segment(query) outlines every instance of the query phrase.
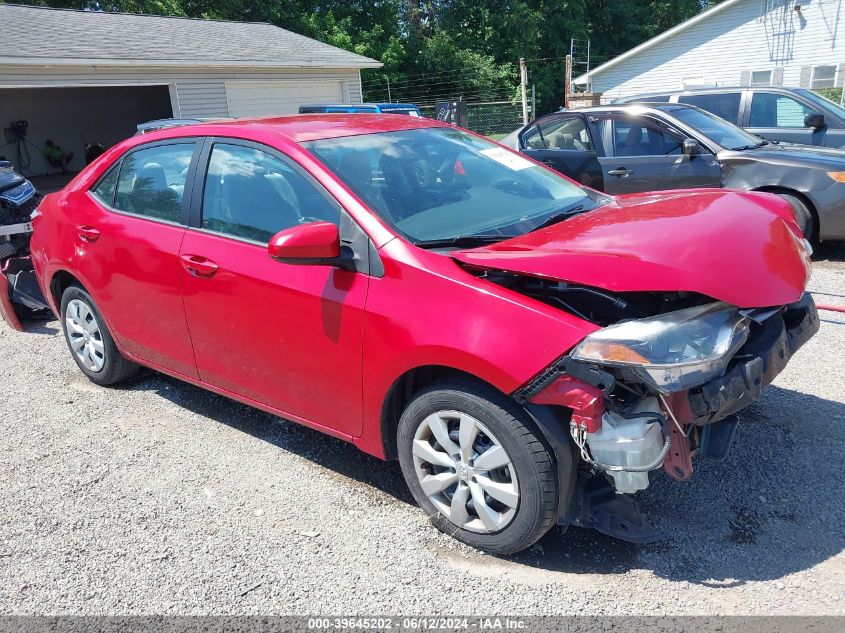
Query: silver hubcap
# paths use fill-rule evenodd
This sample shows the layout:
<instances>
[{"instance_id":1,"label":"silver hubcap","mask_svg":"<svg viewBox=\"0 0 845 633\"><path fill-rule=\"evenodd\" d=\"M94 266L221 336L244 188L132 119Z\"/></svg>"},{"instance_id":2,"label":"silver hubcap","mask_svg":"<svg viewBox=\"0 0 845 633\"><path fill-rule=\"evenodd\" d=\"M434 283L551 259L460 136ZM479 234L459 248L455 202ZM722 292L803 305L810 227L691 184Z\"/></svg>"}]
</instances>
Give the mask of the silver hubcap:
<instances>
[{"instance_id":1,"label":"silver hubcap","mask_svg":"<svg viewBox=\"0 0 845 633\"><path fill-rule=\"evenodd\" d=\"M459 411L440 411L426 417L417 428L413 444L413 459L418 480L424 492L437 509L455 525L469 531L481 533L496 532L506 527L515 515L519 500L519 490L515 471L505 450L491 432L475 418Z\"/></svg>"},{"instance_id":2,"label":"silver hubcap","mask_svg":"<svg viewBox=\"0 0 845 633\"><path fill-rule=\"evenodd\" d=\"M97 321L92 310L82 301L74 299L69 302L65 314L65 327L70 346L78 361L86 368L94 372L100 371L105 364L104 346L101 332Z\"/></svg>"}]
</instances>

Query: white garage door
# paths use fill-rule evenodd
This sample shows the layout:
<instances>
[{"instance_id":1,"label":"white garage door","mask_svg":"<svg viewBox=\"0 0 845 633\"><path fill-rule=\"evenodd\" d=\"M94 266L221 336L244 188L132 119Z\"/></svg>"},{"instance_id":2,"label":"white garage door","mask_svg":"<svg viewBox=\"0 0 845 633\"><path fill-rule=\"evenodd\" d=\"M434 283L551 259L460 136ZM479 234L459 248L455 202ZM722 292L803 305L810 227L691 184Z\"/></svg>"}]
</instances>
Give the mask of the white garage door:
<instances>
[{"instance_id":1,"label":"white garage door","mask_svg":"<svg viewBox=\"0 0 845 633\"><path fill-rule=\"evenodd\" d=\"M314 103L343 102L342 81L306 81L264 81L248 82L244 81L226 82L226 90L229 112L231 117L245 117L290 114L296 114L301 104Z\"/></svg>"}]
</instances>

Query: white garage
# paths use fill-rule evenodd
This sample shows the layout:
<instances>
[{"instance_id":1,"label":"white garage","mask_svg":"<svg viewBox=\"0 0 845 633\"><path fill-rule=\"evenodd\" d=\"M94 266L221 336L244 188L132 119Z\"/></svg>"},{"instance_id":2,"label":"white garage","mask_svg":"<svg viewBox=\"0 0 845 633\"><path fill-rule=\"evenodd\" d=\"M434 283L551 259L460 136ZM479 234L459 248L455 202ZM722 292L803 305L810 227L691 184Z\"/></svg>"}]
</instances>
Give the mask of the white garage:
<instances>
[{"instance_id":1,"label":"white garage","mask_svg":"<svg viewBox=\"0 0 845 633\"><path fill-rule=\"evenodd\" d=\"M299 105L306 103L338 103L344 101L343 81L313 81L270 81L256 82L238 81L226 82L226 90L228 109L231 116L240 117L262 116L269 114L292 114L297 113Z\"/></svg>"},{"instance_id":2,"label":"white garage","mask_svg":"<svg viewBox=\"0 0 845 633\"><path fill-rule=\"evenodd\" d=\"M85 166L85 144L95 142L109 146L134 133L136 124L163 117L192 118L239 117L292 114L304 103L334 102L357 103L361 101L360 69L382 66L379 62L264 23L230 22L89 11L65 10L0 4L0 130L0 155L13 160L28 176L56 173L42 153L48 139L74 155L67 167L74 172ZM26 120L26 136L20 139L19 127L11 124Z\"/></svg>"}]
</instances>

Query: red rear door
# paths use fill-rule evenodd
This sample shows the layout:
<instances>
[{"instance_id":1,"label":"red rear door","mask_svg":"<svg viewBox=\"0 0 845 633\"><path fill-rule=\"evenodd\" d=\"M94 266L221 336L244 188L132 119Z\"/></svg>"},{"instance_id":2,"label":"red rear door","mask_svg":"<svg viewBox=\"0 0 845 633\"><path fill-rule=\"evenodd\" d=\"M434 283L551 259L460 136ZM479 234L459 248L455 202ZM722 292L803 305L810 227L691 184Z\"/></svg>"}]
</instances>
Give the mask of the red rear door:
<instances>
[{"instance_id":1,"label":"red rear door","mask_svg":"<svg viewBox=\"0 0 845 633\"><path fill-rule=\"evenodd\" d=\"M207 145L208 172L201 186L197 185L194 204L203 217L185 235L180 252L184 301L200 376L205 382L278 410L294 418L351 435L359 435L361 427L363 313L369 278L364 274L323 266L288 265L276 262L267 255L266 244L272 234L301 222L317 219L338 222L340 210L335 201L293 162L267 147L231 140L218 140Z\"/></svg>"},{"instance_id":2,"label":"red rear door","mask_svg":"<svg viewBox=\"0 0 845 633\"><path fill-rule=\"evenodd\" d=\"M100 308L120 347L130 354L152 364L192 377L198 377L181 297L181 268L178 257L187 218L185 188L196 143L181 139L141 146L127 154L90 191L73 194L65 221L73 235L73 253L68 255L72 270L76 269Z\"/></svg>"}]
</instances>

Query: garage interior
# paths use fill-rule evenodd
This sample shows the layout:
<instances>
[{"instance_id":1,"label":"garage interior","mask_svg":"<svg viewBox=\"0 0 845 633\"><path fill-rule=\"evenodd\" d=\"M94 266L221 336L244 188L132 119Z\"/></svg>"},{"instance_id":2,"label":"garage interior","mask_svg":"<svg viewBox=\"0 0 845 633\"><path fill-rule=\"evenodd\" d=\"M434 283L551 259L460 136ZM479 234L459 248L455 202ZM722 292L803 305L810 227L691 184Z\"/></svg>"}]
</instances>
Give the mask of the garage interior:
<instances>
[{"instance_id":1,"label":"garage interior","mask_svg":"<svg viewBox=\"0 0 845 633\"><path fill-rule=\"evenodd\" d=\"M128 86L67 87L45 88L0 88L0 125L4 129L0 140L0 156L12 161L19 172L32 179L37 188L44 193L60 188L85 166L85 146L89 143L100 143L107 148L136 133L136 124L155 119L171 117L173 113L169 86L165 85ZM67 173L62 173L62 168L51 166L42 152L48 139L73 155L67 166ZM15 132L12 122L27 121L25 138Z\"/></svg>"}]
</instances>

